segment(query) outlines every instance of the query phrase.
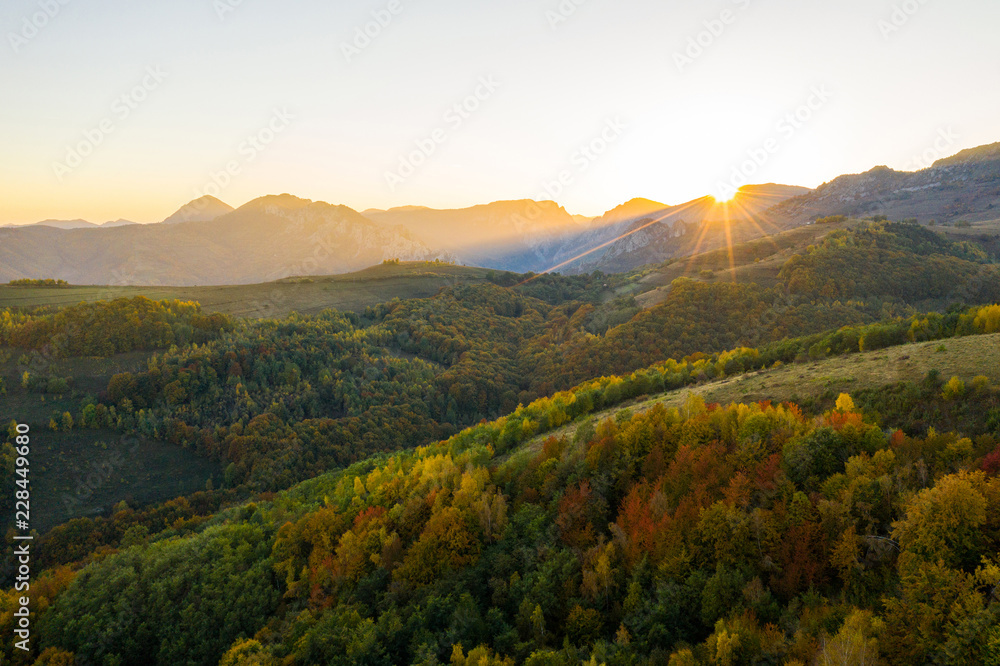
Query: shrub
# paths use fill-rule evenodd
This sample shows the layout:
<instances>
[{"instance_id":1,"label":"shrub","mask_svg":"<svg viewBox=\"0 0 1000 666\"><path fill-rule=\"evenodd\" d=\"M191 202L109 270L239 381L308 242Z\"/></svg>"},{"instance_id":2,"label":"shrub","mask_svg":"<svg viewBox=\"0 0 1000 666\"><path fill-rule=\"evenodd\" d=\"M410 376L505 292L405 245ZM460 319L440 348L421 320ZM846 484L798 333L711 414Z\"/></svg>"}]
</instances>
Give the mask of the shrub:
<instances>
[{"instance_id":1,"label":"shrub","mask_svg":"<svg viewBox=\"0 0 1000 666\"><path fill-rule=\"evenodd\" d=\"M67 378L52 377L46 382L45 392L51 394L61 394L68 393L70 390L69 382Z\"/></svg>"},{"instance_id":2,"label":"shrub","mask_svg":"<svg viewBox=\"0 0 1000 666\"><path fill-rule=\"evenodd\" d=\"M966 387L965 383L957 376L950 379L945 386L942 395L945 400L954 400L964 396Z\"/></svg>"}]
</instances>

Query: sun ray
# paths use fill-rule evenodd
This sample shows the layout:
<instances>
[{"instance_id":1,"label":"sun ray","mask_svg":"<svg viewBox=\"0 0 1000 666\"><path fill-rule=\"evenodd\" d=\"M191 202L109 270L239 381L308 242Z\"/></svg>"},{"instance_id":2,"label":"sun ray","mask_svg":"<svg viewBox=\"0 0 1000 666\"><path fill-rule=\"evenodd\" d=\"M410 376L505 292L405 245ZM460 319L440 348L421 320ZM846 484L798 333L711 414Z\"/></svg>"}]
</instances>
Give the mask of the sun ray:
<instances>
[{"instance_id":1,"label":"sun ray","mask_svg":"<svg viewBox=\"0 0 1000 666\"><path fill-rule=\"evenodd\" d=\"M518 286L528 283L540 276L555 272L609 246L670 218L681 219L686 211L699 207L721 207L723 229L730 267L731 276L735 279L735 245L733 233L733 225L747 223L751 225L760 233L761 237L768 238L776 248L778 244L771 238L775 232L780 232L782 229L764 216L755 215L752 209L744 205L742 198L738 195L727 201L720 201L712 197L705 197L671 209L670 212L651 220L640 226L584 251L521 282ZM700 254L707 237L713 226L713 221L706 216L702 221L699 235L689 255L689 259L684 274L689 274L695 258ZM774 232L768 232L760 223L773 227Z\"/></svg>"},{"instance_id":2,"label":"sun ray","mask_svg":"<svg viewBox=\"0 0 1000 666\"><path fill-rule=\"evenodd\" d=\"M684 205L637 228L620 235L619 236L592 248L576 256L546 270L516 285L521 286L543 275L554 272L581 259L639 232L661 222L669 217L676 216L695 205L695 201Z\"/></svg>"},{"instance_id":3,"label":"sun ray","mask_svg":"<svg viewBox=\"0 0 1000 666\"><path fill-rule=\"evenodd\" d=\"M729 260L731 281L736 282L736 270L734 248L732 238L731 220L729 213L729 202L722 203L724 216L723 221L725 231L727 251Z\"/></svg>"}]
</instances>

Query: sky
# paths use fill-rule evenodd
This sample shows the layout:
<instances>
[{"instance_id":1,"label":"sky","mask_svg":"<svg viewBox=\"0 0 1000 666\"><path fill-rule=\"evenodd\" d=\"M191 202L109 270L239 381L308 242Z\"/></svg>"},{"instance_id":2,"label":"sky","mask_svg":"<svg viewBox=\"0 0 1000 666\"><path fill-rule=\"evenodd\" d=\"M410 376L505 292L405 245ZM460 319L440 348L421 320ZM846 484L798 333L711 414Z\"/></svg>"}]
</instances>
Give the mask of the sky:
<instances>
[{"instance_id":1,"label":"sky","mask_svg":"<svg viewBox=\"0 0 1000 666\"><path fill-rule=\"evenodd\" d=\"M859 173L879 164L912 171L965 148L1000 141L1000 41L995 38L1000 6L995 0L716 0L695 3L670 0L364 0L338 3L327 0L5 0L0 18L0 225L54 219L160 221L191 199L209 193L236 207L265 194L287 193L362 209L410 205L455 208L508 199L554 199L575 214L597 215L637 196L675 205L748 182L777 182L814 187L844 173Z\"/></svg>"}]
</instances>

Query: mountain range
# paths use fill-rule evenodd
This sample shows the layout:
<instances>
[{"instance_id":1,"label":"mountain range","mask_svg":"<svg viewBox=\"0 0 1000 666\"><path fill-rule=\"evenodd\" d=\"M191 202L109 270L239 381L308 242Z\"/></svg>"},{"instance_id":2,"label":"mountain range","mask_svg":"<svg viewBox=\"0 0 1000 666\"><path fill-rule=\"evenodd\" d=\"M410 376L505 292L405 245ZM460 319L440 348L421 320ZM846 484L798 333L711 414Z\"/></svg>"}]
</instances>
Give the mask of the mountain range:
<instances>
[{"instance_id":1,"label":"mountain range","mask_svg":"<svg viewBox=\"0 0 1000 666\"><path fill-rule=\"evenodd\" d=\"M1000 147L1000 143L967 150L916 172L898 172L882 165L862 174L844 175L815 189L775 184L745 186L727 203L706 196L680 205L669 205L646 199L634 199L594 219L572 215L555 201L503 201L457 210L439 210L417 206L359 212L345 206L310 201L287 194L261 197L236 209L213 197L203 197L185 205L160 224L138 225L124 220L98 225L81 220L61 221L49 220L32 225L0 228L0 281L27 278L58 278L77 284L149 285L178 286L257 283L286 277L344 273L392 259L449 261L510 271L619 272L801 226L827 215L886 215L894 219L915 218L924 223L989 220L1000 217Z\"/></svg>"},{"instance_id":2,"label":"mountain range","mask_svg":"<svg viewBox=\"0 0 1000 666\"><path fill-rule=\"evenodd\" d=\"M27 225L7 225L3 228L23 228L23 226L40 226L66 230L75 229L111 228L132 225L137 223L128 220L122 219L106 222L102 224L93 223L82 219L66 220L60 220L50 219Z\"/></svg>"}]
</instances>

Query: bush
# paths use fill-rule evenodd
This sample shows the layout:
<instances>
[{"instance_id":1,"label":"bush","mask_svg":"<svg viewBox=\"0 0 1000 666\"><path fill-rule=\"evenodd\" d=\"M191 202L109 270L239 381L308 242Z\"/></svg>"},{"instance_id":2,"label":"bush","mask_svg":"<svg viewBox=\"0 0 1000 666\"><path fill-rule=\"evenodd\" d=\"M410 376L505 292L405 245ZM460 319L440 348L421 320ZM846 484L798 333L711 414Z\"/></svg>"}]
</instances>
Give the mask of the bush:
<instances>
[{"instance_id":1,"label":"bush","mask_svg":"<svg viewBox=\"0 0 1000 666\"><path fill-rule=\"evenodd\" d=\"M988 413L986 424L988 432L989 431L1000 436L1000 409L993 409Z\"/></svg>"},{"instance_id":2,"label":"bush","mask_svg":"<svg viewBox=\"0 0 1000 666\"><path fill-rule=\"evenodd\" d=\"M947 383L944 388L942 395L945 400L954 400L964 396L966 387L965 384L958 376L951 378Z\"/></svg>"},{"instance_id":3,"label":"bush","mask_svg":"<svg viewBox=\"0 0 1000 666\"><path fill-rule=\"evenodd\" d=\"M70 387L68 378L51 377L46 383L45 392L51 394L64 394L70 392Z\"/></svg>"}]
</instances>

